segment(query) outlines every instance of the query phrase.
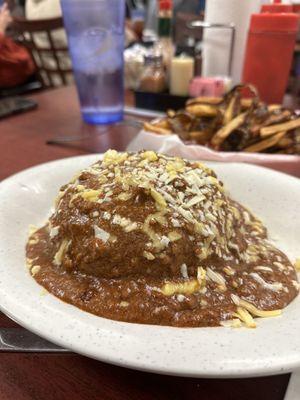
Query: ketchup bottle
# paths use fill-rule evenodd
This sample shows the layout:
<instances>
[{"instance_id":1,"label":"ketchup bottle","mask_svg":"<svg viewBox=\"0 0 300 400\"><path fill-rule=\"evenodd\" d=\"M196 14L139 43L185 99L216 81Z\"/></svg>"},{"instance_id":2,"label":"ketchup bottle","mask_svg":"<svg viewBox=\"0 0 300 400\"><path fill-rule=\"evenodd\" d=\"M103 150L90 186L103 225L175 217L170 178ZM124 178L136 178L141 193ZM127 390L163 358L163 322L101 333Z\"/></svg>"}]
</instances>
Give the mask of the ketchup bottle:
<instances>
[{"instance_id":1,"label":"ketchup bottle","mask_svg":"<svg viewBox=\"0 0 300 400\"><path fill-rule=\"evenodd\" d=\"M252 84L257 87L262 100L268 103L281 103L286 89L294 51L299 19L298 14L290 13L267 12L259 14L252 14L248 37L243 72L243 82ZM273 4L272 7L281 5L279 4Z\"/></svg>"},{"instance_id":2,"label":"ketchup bottle","mask_svg":"<svg viewBox=\"0 0 300 400\"><path fill-rule=\"evenodd\" d=\"M294 12L293 9L293 5L289 4L283 4L282 5L281 0L273 0L275 1L271 4L263 4L261 7L261 12L281 13L290 13Z\"/></svg>"}]
</instances>

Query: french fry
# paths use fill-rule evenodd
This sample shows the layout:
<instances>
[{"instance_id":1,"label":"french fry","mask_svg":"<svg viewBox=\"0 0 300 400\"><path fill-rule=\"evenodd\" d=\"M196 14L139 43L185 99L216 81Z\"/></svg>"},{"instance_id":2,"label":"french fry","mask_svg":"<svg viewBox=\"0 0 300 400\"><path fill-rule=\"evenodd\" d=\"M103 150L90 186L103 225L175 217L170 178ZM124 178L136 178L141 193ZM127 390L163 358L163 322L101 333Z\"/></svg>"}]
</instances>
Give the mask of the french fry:
<instances>
[{"instance_id":1,"label":"french fry","mask_svg":"<svg viewBox=\"0 0 300 400\"><path fill-rule=\"evenodd\" d=\"M272 104L268 106L268 110L271 112L278 109L282 108L282 105L278 104Z\"/></svg>"},{"instance_id":2,"label":"french fry","mask_svg":"<svg viewBox=\"0 0 300 400\"><path fill-rule=\"evenodd\" d=\"M214 117L217 115L218 111L216 106L204 104L195 104L193 105L189 105L186 107L186 111L191 114L198 117Z\"/></svg>"},{"instance_id":3,"label":"french fry","mask_svg":"<svg viewBox=\"0 0 300 400\"><path fill-rule=\"evenodd\" d=\"M247 110L248 109L252 106L253 100L252 98L244 98L242 99L241 100L241 105L243 110Z\"/></svg>"},{"instance_id":4,"label":"french fry","mask_svg":"<svg viewBox=\"0 0 300 400\"><path fill-rule=\"evenodd\" d=\"M195 141L200 144L206 144L209 140L211 137L211 133L207 131L193 131L189 133L190 139Z\"/></svg>"},{"instance_id":5,"label":"french fry","mask_svg":"<svg viewBox=\"0 0 300 400\"><path fill-rule=\"evenodd\" d=\"M144 125L144 130L155 133L162 135L171 135L172 133L172 131L168 129L163 128L154 124L149 123L145 122Z\"/></svg>"},{"instance_id":6,"label":"french fry","mask_svg":"<svg viewBox=\"0 0 300 400\"><path fill-rule=\"evenodd\" d=\"M254 136L258 136L257 135L261 136L260 132L262 128L267 127L271 125L278 124L287 121L291 116L291 112L288 110L284 110L280 113L277 113L279 112L269 114L266 119L262 122L256 124L250 128L251 132Z\"/></svg>"},{"instance_id":7,"label":"french fry","mask_svg":"<svg viewBox=\"0 0 300 400\"><path fill-rule=\"evenodd\" d=\"M220 97L208 97L202 96L204 97L198 97L191 99L187 100L186 106L191 105L201 104L214 105L219 105L223 103L223 99ZM243 110L249 109L251 106L253 102L253 98L242 98L241 101L241 106Z\"/></svg>"},{"instance_id":8,"label":"french fry","mask_svg":"<svg viewBox=\"0 0 300 400\"><path fill-rule=\"evenodd\" d=\"M267 105L260 100L256 88L251 85L244 85L240 84L233 88L222 97L199 97L188 100L184 109L178 111L168 110L165 117L143 125L144 129L160 135L176 134L184 141L190 141L211 147L217 150L228 151L262 152L266 151L278 154L300 154L300 116L291 110L286 109L278 104ZM252 98L240 98L245 88L251 92Z\"/></svg>"},{"instance_id":9,"label":"french fry","mask_svg":"<svg viewBox=\"0 0 300 400\"><path fill-rule=\"evenodd\" d=\"M277 146L283 149L286 148L290 147L292 146L294 142L292 138L286 137L284 137L278 141Z\"/></svg>"},{"instance_id":10,"label":"french fry","mask_svg":"<svg viewBox=\"0 0 300 400\"><path fill-rule=\"evenodd\" d=\"M231 98L228 106L224 113L224 117L223 121L224 125L228 124L234 117L235 107L236 107L236 103L238 100L236 96L232 96L232 98Z\"/></svg>"},{"instance_id":11,"label":"french fry","mask_svg":"<svg viewBox=\"0 0 300 400\"><path fill-rule=\"evenodd\" d=\"M220 97L208 97L202 96L204 97L198 97L191 99L188 100L186 104L186 106L190 105L199 104L218 105L222 102L222 98Z\"/></svg>"},{"instance_id":12,"label":"french fry","mask_svg":"<svg viewBox=\"0 0 300 400\"><path fill-rule=\"evenodd\" d=\"M286 133L286 131L285 131L277 133L273 136L266 139L258 142L250 146L246 147L243 151L248 152L261 152L261 151L274 146L279 142L279 140L283 138L283 137Z\"/></svg>"},{"instance_id":13,"label":"french fry","mask_svg":"<svg viewBox=\"0 0 300 400\"><path fill-rule=\"evenodd\" d=\"M213 137L210 143L214 146L212 147L218 148L220 145L231 133L233 131L239 127L244 123L247 112L243 112L245 113L240 114L232 120L226 125L217 131L216 133Z\"/></svg>"},{"instance_id":14,"label":"french fry","mask_svg":"<svg viewBox=\"0 0 300 400\"><path fill-rule=\"evenodd\" d=\"M172 118L176 115L176 111L175 111L171 109L169 110L167 110L167 116L170 118Z\"/></svg>"},{"instance_id":15,"label":"french fry","mask_svg":"<svg viewBox=\"0 0 300 400\"><path fill-rule=\"evenodd\" d=\"M168 119L167 118L163 118L158 120L154 123L155 125L156 126L164 129L171 130L171 127Z\"/></svg>"},{"instance_id":16,"label":"french fry","mask_svg":"<svg viewBox=\"0 0 300 400\"><path fill-rule=\"evenodd\" d=\"M298 119L291 120L287 122L279 124L273 125L266 127L261 128L260 133L261 137L265 138L266 137L270 136L278 132L284 131L288 131L300 127L300 118L296 118Z\"/></svg>"}]
</instances>

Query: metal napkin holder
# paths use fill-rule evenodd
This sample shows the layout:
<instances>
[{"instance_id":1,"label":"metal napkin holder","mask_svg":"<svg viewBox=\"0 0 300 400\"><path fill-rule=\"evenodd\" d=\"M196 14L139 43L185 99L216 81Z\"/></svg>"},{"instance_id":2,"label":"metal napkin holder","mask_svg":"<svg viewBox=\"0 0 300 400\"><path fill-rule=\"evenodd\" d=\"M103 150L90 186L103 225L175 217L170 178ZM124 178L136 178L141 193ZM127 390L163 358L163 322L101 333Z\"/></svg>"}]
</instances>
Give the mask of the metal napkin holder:
<instances>
[{"instance_id":1,"label":"metal napkin holder","mask_svg":"<svg viewBox=\"0 0 300 400\"><path fill-rule=\"evenodd\" d=\"M229 62L228 67L228 76L231 76L232 71L233 55L234 47L236 32L235 24L231 23L225 24L204 22L206 21L195 20L197 21L188 22L187 25L188 28L193 29L199 28L204 29L227 29L231 31L230 50Z\"/></svg>"}]
</instances>

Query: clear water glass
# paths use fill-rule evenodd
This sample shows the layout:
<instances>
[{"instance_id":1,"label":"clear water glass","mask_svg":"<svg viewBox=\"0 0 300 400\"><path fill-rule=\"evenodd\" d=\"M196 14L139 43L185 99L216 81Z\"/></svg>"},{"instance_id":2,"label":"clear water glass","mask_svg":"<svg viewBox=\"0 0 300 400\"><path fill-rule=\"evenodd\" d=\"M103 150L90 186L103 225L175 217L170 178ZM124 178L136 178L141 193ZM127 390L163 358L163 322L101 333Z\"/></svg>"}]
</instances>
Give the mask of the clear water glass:
<instances>
[{"instance_id":1,"label":"clear water glass","mask_svg":"<svg viewBox=\"0 0 300 400\"><path fill-rule=\"evenodd\" d=\"M84 121L91 124L107 124L123 120L124 97L123 68L124 34L125 0L61 0L64 23L67 34L74 75L81 107L82 116Z\"/></svg>"}]
</instances>

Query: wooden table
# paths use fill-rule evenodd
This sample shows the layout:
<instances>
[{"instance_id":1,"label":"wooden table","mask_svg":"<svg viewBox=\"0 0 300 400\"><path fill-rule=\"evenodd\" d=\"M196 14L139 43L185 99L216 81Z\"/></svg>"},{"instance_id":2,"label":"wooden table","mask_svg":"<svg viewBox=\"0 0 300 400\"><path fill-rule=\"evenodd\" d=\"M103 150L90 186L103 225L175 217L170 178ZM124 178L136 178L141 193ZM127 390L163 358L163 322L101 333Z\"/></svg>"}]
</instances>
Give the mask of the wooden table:
<instances>
[{"instance_id":1,"label":"wooden table","mask_svg":"<svg viewBox=\"0 0 300 400\"><path fill-rule=\"evenodd\" d=\"M9 354L1 353L0 358L0 400L72 400L83 399L112 400L116 399L129 400L196 399L223 400L283 400L290 375L252 379L217 380L170 377L135 371L106 364L74 354ZM37 110L0 121L0 180L23 169L46 161L93 152L103 152L109 148L124 149L129 141L136 134L136 130L128 127L92 127L84 125L81 121L76 95L73 87L69 87L45 92L32 96L40 104ZM63 146L47 145L45 141L60 135L76 135L89 136L88 140L79 141ZM15 323L0 313L0 327L16 327ZM133 100L128 93L126 100L132 104Z\"/></svg>"}]
</instances>

